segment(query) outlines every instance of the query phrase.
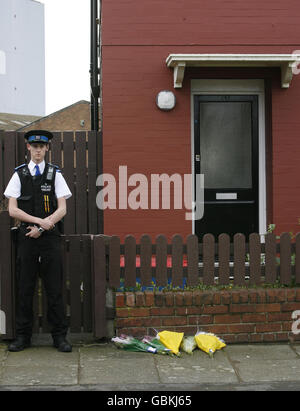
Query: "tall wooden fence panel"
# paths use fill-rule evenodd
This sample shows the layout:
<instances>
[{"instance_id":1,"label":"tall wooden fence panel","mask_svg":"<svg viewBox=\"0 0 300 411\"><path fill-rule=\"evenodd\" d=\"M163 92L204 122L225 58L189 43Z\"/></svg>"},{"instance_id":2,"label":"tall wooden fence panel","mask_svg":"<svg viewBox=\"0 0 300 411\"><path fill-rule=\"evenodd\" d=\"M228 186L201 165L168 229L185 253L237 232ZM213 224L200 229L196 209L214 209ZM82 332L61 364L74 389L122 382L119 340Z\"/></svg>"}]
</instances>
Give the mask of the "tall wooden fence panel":
<instances>
[{"instance_id":1,"label":"tall wooden fence panel","mask_svg":"<svg viewBox=\"0 0 300 411\"><path fill-rule=\"evenodd\" d=\"M93 298L94 291L93 286L93 268L92 235L63 235L61 239L63 271L63 295L65 310L69 325L70 332L75 333L92 333L94 329ZM6 321L6 332L3 338L9 339L15 337L15 279L16 259L15 242L11 241L11 222L7 212L0 212L0 239L1 243L0 252L0 309L5 313ZM33 333L48 333L50 329L47 319L47 299L42 280L43 276L43 272L38 272L33 305L34 318Z\"/></svg>"},{"instance_id":2,"label":"tall wooden fence panel","mask_svg":"<svg viewBox=\"0 0 300 411\"><path fill-rule=\"evenodd\" d=\"M88 132L55 132L46 161L49 161L59 166L68 184L72 193L72 197L67 200L67 204L68 212L64 220L64 226L65 234L95 234L103 232L103 212L96 207L96 180L98 175L102 173L102 134L99 132L90 131ZM24 141L24 133L10 132L0 132L0 202L4 208L4 196L3 194L15 167L29 161L27 154L27 150Z\"/></svg>"},{"instance_id":3,"label":"tall wooden fence panel","mask_svg":"<svg viewBox=\"0 0 300 411\"><path fill-rule=\"evenodd\" d=\"M4 211L0 213L0 308L3 313L5 322L4 326L5 330L5 337L9 338L13 338L15 333L15 303L14 305L15 297L15 289L14 276L13 274L15 266L15 256L13 243L11 240L11 230L10 232L11 222L8 212Z\"/></svg>"},{"instance_id":4,"label":"tall wooden fence panel","mask_svg":"<svg viewBox=\"0 0 300 411\"><path fill-rule=\"evenodd\" d=\"M92 305L93 297L92 270L92 240L90 235L66 235L61 237L61 242L64 272L63 285L63 294L65 309L69 324L69 329L71 333L91 333L94 327L93 322L93 309ZM34 316L35 320L34 327L34 332L39 333L49 332L50 330L47 320L47 300L45 291L42 282L42 277L43 273L39 273L34 303Z\"/></svg>"}]
</instances>

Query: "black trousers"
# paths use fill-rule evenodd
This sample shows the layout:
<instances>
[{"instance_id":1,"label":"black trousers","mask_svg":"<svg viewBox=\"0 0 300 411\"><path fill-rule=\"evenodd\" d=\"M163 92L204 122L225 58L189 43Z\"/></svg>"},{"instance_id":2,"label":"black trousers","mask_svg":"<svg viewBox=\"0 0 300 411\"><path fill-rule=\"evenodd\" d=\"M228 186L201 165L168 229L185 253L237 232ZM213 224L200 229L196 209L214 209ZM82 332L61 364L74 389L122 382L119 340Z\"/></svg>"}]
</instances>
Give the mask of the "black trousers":
<instances>
[{"instance_id":1,"label":"black trousers","mask_svg":"<svg viewBox=\"0 0 300 411\"><path fill-rule=\"evenodd\" d=\"M16 276L17 295L16 318L16 332L17 336L31 337L33 325L33 298L37 280L37 276L40 270L43 282L46 291L48 307L47 315L47 319L51 327L51 333L53 337L61 336L65 336L67 332L67 323L65 315L62 293L62 279L63 281L61 250L61 240L58 232L45 232L37 239L30 238L25 236L27 231L25 227L21 227L18 236L17 265Z\"/></svg>"}]
</instances>

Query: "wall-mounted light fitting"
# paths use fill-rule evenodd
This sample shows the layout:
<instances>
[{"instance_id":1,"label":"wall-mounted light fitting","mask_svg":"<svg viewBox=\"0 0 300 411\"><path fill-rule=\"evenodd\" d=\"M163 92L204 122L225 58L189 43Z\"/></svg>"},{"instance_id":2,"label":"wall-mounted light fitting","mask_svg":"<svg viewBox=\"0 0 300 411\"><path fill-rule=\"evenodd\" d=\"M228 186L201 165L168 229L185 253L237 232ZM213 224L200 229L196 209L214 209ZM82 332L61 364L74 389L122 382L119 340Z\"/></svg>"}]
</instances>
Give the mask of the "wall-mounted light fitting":
<instances>
[{"instance_id":1,"label":"wall-mounted light fitting","mask_svg":"<svg viewBox=\"0 0 300 411\"><path fill-rule=\"evenodd\" d=\"M156 97L156 103L159 109L166 111L172 110L175 107L176 103L176 98L173 92L172 91L164 90L158 93Z\"/></svg>"}]
</instances>

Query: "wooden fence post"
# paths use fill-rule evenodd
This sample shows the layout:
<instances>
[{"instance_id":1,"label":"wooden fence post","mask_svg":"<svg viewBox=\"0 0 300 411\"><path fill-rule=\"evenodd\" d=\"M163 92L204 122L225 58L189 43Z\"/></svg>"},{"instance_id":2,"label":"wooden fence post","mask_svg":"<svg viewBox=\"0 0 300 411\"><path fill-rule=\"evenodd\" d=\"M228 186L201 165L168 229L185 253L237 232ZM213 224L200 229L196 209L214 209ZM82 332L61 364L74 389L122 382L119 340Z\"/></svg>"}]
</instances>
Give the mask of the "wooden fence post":
<instances>
[{"instance_id":1,"label":"wooden fence post","mask_svg":"<svg viewBox=\"0 0 300 411\"><path fill-rule=\"evenodd\" d=\"M117 236L112 236L110 240L109 247L109 286L113 288L117 288L120 287L120 238Z\"/></svg>"},{"instance_id":2,"label":"wooden fence post","mask_svg":"<svg viewBox=\"0 0 300 411\"><path fill-rule=\"evenodd\" d=\"M261 280L261 248L260 237L258 233L251 233L249 237L249 245L250 251L249 249L250 259L250 284L252 285L256 285L260 284Z\"/></svg>"},{"instance_id":3,"label":"wooden fence post","mask_svg":"<svg viewBox=\"0 0 300 411\"><path fill-rule=\"evenodd\" d=\"M14 263L12 260L14 256L13 245L11 240L10 219L9 215L7 211L2 211L0 214L0 263L1 267L0 276L0 307L5 316L6 321L5 328L6 333L2 337L9 339L14 338L15 334L15 310L14 275L13 271Z\"/></svg>"},{"instance_id":4,"label":"wooden fence post","mask_svg":"<svg viewBox=\"0 0 300 411\"><path fill-rule=\"evenodd\" d=\"M289 233L286 232L281 234L280 239L280 282L283 284L287 285L291 283L291 238Z\"/></svg>"},{"instance_id":5,"label":"wooden fence post","mask_svg":"<svg viewBox=\"0 0 300 411\"><path fill-rule=\"evenodd\" d=\"M182 286L183 278L183 269L182 265L183 257L183 241L181 235L177 234L175 234L172 238L172 283L173 287L175 287Z\"/></svg>"},{"instance_id":6,"label":"wooden fence post","mask_svg":"<svg viewBox=\"0 0 300 411\"><path fill-rule=\"evenodd\" d=\"M152 271L151 267L152 249L151 237L146 234L141 237L140 244L140 264L141 284L144 286L150 286L152 281Z\"/></svg>"},{"instance_id":7,"label":"wooden fence post","mask_svg":"<svg viewBox=\"0 0 300 411\"><path fill-rule=\"evenodd\" d=\"M213 285L214 283L214 273L215 251L215 240L213 235L211 234L205 234L203 237L203 283L206 285Z\"/></svg>"},{"instance_id":8,"label":"wooden fence post","mask_svg":"<svg viewBox=\"0 0 300 411\"><path fill-rule=\"evenodd\" d=\"M238 233L234 235L234 284L237 285L244 285L245 283L245 238L244 234Z\"/></svg>"},{"instance_id":9,"label":"wooden fence post","mask_svg":"<svg viewBox=\"0 0 300 411\"><path fill-rule=\"evenodd\" d=\"M194 234L187 236L187 250L188 272L188 279L187 284L190 286L195 286L197 285L199 280L198 273L198 264L199 256L198 241L198 237Z\"/></svg>"},{"instance_id":10,"label":"wooden fence post","mask_svg":"<svg viewBox=\"0 0 300 411\"><path fill-rule=\"evenodd\" d=\"M127 235L125 238L124 246L125 252L124 250L125 258L125 270L124 275L125 279L124 283L125 287L135 287L136 285L136 241L135 237L131 235Z\"/></svg>"},{"instance_id":11,"label":"wooden fence post","mask_svg":"<svg viewBox=\"0 0 300 411\"><path fill-rule=\"evenodd\" d=\"M230 238L228 234L223 233L219 235L218 239L219 251L219 283L222 284L226 284L226 285L230 283L230 264L229 266L230 258Z\"/></svg>"},{"instance_id":12,"label":"wooden fence post","mask_svg":"<svg viewBox=\"0 0 300 411\"><path fill-rule=\"evenodd\" d=\"M156 280L157 286L166 286L168 282L167 261L167 240L165 236L161 234L156 237Z\"/></svg>"},{"instance_id":13,"label":"wooden fence post","mask_svg":"<svg viewBox=\"0 0 300 411\"><path fill-rule=\"evenodd\" d=\"M93 255L92 260L93 264L94 294L94 336L99 339L107 336L106 315L106 267L105 244L105 239L101 236L93 236Z\"/></svg>"}]
</instances>

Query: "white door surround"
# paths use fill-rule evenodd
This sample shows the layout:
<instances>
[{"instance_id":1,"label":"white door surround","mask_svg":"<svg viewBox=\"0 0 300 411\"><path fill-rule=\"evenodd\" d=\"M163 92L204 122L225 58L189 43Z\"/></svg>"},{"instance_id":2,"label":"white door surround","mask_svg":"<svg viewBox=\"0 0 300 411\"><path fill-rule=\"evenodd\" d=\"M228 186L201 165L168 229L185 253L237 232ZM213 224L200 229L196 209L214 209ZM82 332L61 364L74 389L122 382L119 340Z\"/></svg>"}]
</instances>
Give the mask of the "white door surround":
<instances>
[{"instance_id":1,"label":"white door surround","mask_svg":"<svg viewBox=\"0 0 300 411\"><path fill-rule=\"evenodd\" d=\"M265 148L265 87L264 80L257 79L234 80L212 79L193 79L191 82L191 139L192 155L191 160L193 177L195 177L194 162L194 105L193 103L195 95L258 95L258 103L259 139L259 223L259 232L261 235L266 233L267 228L266 207L266 171ZM192 233L195 233L195 222L193 221ZM193 198L195 198L195 194L193 191Z\"/></svg>"}]
</instances>

